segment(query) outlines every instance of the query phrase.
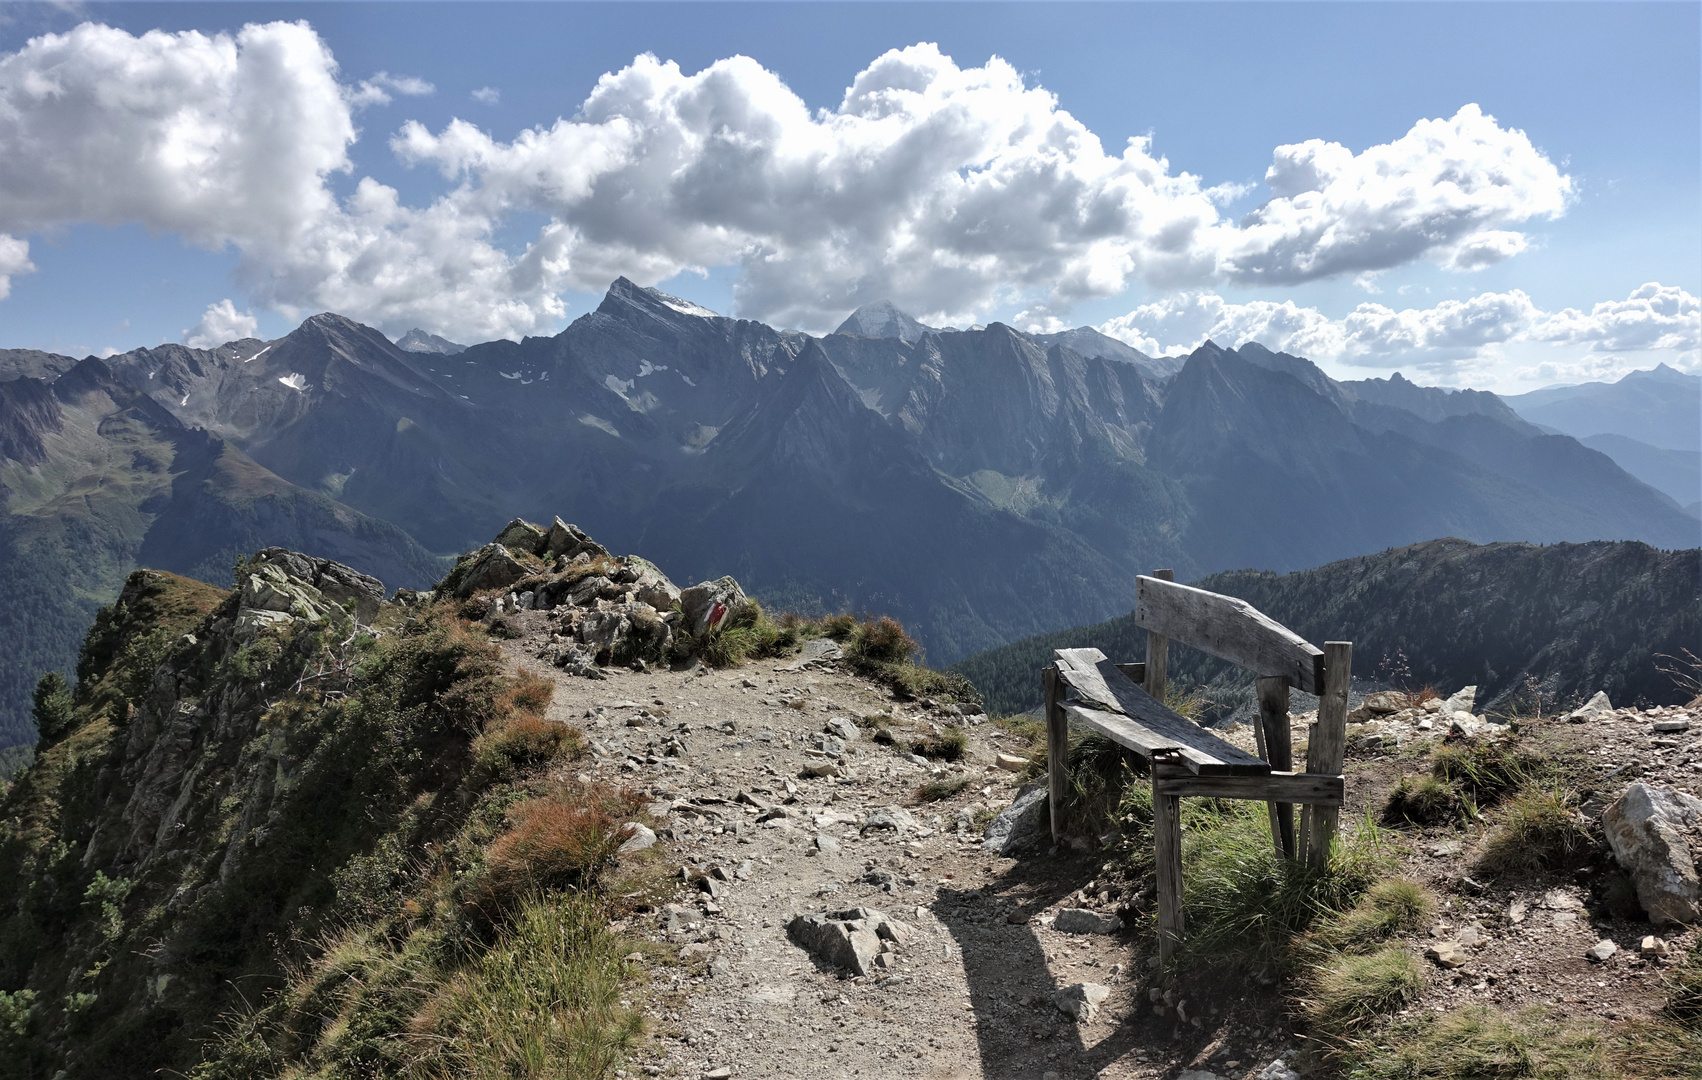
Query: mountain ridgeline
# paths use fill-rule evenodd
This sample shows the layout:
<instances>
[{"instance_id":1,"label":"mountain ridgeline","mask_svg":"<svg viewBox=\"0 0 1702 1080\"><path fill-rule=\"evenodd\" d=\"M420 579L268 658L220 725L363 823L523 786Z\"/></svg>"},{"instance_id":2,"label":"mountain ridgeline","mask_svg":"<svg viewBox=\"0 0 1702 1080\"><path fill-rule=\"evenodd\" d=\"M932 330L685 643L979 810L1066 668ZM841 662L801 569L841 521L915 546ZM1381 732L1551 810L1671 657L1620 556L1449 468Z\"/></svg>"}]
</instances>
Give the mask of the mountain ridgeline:
<instances>
[{"instance_id":1,"label":"mountain ridgeline","mask_svg":"<svg viewBox=\"0 0 1702 1080\"><path fill-rule=\"evenodd\" d=\"M1682 704L1696 695L1662 669L1687 670L1684 655L1702 640L1702 550L1661 551L1637 542L1478 545L1444 538L1288 574L1234 570L1195 581L1196 586L1243 599L1317 645L1329 639L1354 642L1354 677L1405 689L1479 687L1477 700L1491 709L1555 709L1604 689L1616 704ZM1147 635L1130 613L1103 623L1040 635L967 658L953 668L977 686L991 711L1022 712L1041 704L1040 670L1058 648L1096 647L1119 662L1144 658ZM1170 680L1183 688L1204 687L1218 717L1252 712L1250 675L1195 650L1173 643L1169 656Z\"/></svg>"},{"instance_id":2,"label":"mountain ridgeline","mask_svg":"<svg viewBox=\"0 0 1702 1080\"><path fill-rule=\"evenodd\" d=\"M902 620L941 664L1042 631L1109 618L1131 607L1135 574L1165 564L1185 579L1240 566L1288 571L1448 534L1480 541L1641 540L1665 549L1696 546L1700 522L1598 452L1527 423L1492 395L1421 388L1400 379L1337 383L1308 361L1249 344L1230 351L1208 343L1185 358L1152 358L1088 329L1035 337L1002 325L937 331L884 304L855 314L839 332L819 338L732 318L620 279L597 307L556 336L461 346L419 331L394 344L378 331L332 314L314 316L281 340L239 340L208 351L168 345L85 362L21 351L0 353L0 476L8 492L4 570L28 563L45 588L99 566L77 603L29 659L30 674L69 662L76 631L139 557L146 538L242 535L268 497L275 530L246 543L155 544L150 564L223 582L219 562L238 549L283 543L341 559L398 586L432 579L432 553L464 550L512 519L561 509L616 550L644 551L677 580L730 572L772 607L887 612ZM62 408L90 378L100 383L104 412L86 412L76 440L52 431L43 390ZM0 620L39 620L40 601L0 598ZM116 502L111 523L89 532L85 497ZM114 431L151 433L147 455L113 445ZM28 681L0 687L15 726ZM227 461L198 481L190 460Z\"/></svg>"}]
</instances>

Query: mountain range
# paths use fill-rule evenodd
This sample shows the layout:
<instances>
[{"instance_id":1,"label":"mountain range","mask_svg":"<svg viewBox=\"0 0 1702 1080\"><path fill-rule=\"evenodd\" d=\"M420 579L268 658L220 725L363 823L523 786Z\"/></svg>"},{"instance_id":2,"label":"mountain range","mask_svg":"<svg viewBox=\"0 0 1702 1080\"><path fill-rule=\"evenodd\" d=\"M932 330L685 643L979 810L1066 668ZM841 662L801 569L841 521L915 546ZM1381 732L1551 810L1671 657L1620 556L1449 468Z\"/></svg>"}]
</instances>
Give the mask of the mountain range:
<instances>
[{"instance_id":1,"label":"mountain range","mask_svg":"<svg viewBox=\"0 0 1702 1080\"><path fill-rule=\"evenodd\" d=\"M1541 542L1636 539L1664 548L1695 547L1702 523L1576 438L1545 433L1491 394L1418 387L1401 378L1337 383L1306 359L1248 344L1232 351L1207 343L1185 357L1150 357L1087 328L1037 337L998 323L964 330L930 329L886 304L854 312L841 331L818 338L729 317L621 278L598 306L557 335L466 346L410 332L404 349L374 329L333 314L316 315L276 341L243 340L205 351L171 344L83 362L19 349L0 353L0 480L9 492L3 570L27 563L40 581L78 580L90 599L108 599L135 560L223 582L235 533L273 514L280 524L245 547L284 544L352 564L397 587L434 579L438 555L472 548L515 516L545 517L560 509L614 550L643 551L679 582L731 573L771 606L882 611L904 620L940 664L1042 631L1109 618L1131 607L1135 574L1168 565L1184 580L1242 566L1283 572L1439 536ZM34 671L66 664L92 605L41 616L41 599L0 598L0 620L65 622L29 657ZM122 508L107 531L78 532L92 492ZM0 687L14 723L27 686L17 679ZM101 387L95 406L74 406L85 383ZM120 436L156 449L133 453Z\"/></svg>"}]
</instances>

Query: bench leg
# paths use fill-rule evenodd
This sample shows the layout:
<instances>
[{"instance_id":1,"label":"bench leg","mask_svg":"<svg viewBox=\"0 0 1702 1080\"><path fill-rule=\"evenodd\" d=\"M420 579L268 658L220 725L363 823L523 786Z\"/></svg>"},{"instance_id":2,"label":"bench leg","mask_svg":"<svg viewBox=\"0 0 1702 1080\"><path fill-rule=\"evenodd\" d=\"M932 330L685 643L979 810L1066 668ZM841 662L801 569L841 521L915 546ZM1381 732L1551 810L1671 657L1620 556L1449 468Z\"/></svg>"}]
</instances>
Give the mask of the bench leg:
<instances>
[{"instance_id":1,"label":"bench leg","mask_svg":"<svg viewBox=\"0 0 1702 1080\"><path fill-rule=\"evenodd\" d=\"M1178 796L1160 795L1155 790L1153 800L1157 899L1161 963L1169 964L1185 931L1182 891L1180 800Z\"/></svg>"},{"instance_id":2,"label":"bench leg","mask_svg":"<svg viewBox=\"0 0 1702 1080\"><path fill-rule=\"evenodd\" d=\"M1061 706L1062 686L1056 667L1049 665L1042 670L1045 695L1045 718L1047 734L1047 755L1049 794L1049 818L1053 844L1061 844L1063 839L1064 809L1068 791L1068 727L1067 718Z\"/></svg>"},{"instance_id":3,"label":"bench leg","mask_svg":"<svg viewBox=\"0 0 1702 1080\"><path fill-rule=\"evenodd\" d=\"M1286 679L1279 677L1261 677L1256 682L1260 715L1256 731L1260 736L1261 754L1275 770L1287 772L1292 770L1292 738L1289 715L1289 686ZM1268 803L1271 816L1273 837L1278 855L1291 859L1297 854L1293 803Z\"/></svg>"}]
</instances>

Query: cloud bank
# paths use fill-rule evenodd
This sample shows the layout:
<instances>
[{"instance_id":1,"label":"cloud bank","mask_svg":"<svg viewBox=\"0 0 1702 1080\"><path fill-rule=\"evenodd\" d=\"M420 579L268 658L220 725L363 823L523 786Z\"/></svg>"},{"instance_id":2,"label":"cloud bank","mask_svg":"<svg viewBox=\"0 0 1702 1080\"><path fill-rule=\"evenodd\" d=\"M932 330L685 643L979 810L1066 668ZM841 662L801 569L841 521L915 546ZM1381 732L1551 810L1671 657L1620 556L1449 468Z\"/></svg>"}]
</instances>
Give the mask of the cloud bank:
<instances>
[{"instance_id":1,"label":"cloud bank","mask_svg":"<svg viewBox=\"0 0 1702 1080\"><path fill-rule=\"evenodd\" d=\"M1597 303L1587 312L1572 308L1551 312L1540 309L1525 292L1484 293L1463 301L1447 300L1429 308L1393 309L1378 303L1364 303L1342 318L1330 318L1315 308L1265 301L1234 303L1208 291L1180 293L1140 307L1099 325L1100 331L1156 356L1189 351L1208 339L1233 348L1253 339L1270 348L1318 359L1383 368L1398 363L1439 369L1516 341L1585 346L1595 356L1580 370L1603 371L1630 366L1601 354L1643 350L1676 350L1686 355L1680 361L1694 367L1702 341L1702 302L1682 288L1650 282L1634 290L1626 300Z\"/></svg>"},{"instance_id":2,"label":"cloud bank","mask_svg":"<svg viewBox=\"0 0 1702 1080\"><path fill-rule=\"evenodd\" d=\"M254 336L258 328L258 319L248 312L238 312L233 301L227 298L208 306L200 321L194 328L184 331L183 342L192 348L210 349L226 343Z\"/></svg>"},{"instance_id":3,"label":"cloud bank","mask_svg":"<svg viewBox=\"0 0 1702 1080\"><path fill-rule=\"evenodd\" d=\"M502 141L460 119L436 131L407 121L389 143L403 163L439 170L448 188L425 206L405 206L394 189L364 176L340 199L332 179L350 171L358 110L433 89L424 79L385 73L346 82L328 48L307 23L250 24L235 34L131 33L94 23L32 40L0 62L0 279L30 271L24 237L71 223L137 224L240 255L239 281L257 303L289 313L329 307L392 330L417 324L464 339L525 334L560 320L563 289L601 290L619 273L646 282L716 266L736 266L739 314L819 330L865 301L886 297L926 318L958 320L1017 299L1054 312L1140 284L1167 289L1300 281L1385 270L1418 260L1465 271L1513 256L1531 243L1523 229L1564 213L1574 185L1526 136L1470 105L1362 151L1318 140L1274 148L1265 203L1237 222L1222 207L1242 192L1176 170L1142 137L1114 150L1001 58L964 68L929 43L886 52L855 76L836 108L811 112L779 77L745 56L723 59L692 75L648 54L601 78L573 116ZM521 250L504 250L493 237L518 213L542 214L548 221Z\"/></svg>"}]
</instances>

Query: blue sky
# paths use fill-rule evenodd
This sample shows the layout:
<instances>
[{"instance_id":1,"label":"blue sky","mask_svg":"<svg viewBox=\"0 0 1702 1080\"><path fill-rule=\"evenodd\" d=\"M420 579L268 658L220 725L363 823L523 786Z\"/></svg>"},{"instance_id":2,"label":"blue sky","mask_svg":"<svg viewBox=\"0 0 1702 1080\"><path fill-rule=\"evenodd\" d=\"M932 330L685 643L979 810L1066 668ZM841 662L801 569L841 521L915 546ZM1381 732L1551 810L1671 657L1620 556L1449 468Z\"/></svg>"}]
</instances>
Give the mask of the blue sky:
<instances>
[{"instance_id":1,"label":"blue sky","mask_svg":"<svg viewBox=\"0 0 1702 1080\"><path fill-rule=\"evenodd\" d=\"M273 337L325 306L399 333L416 323L461 339L552 332L596 305L603 276L621 272L721 311L819 331L878 293L938 322L1007 321L1020 326L1096 325L1152 352L1249 338L1311 356L1346 378L1403 370L1418 380L1514 391L1665 363L1698 368L1697 294L1702 292L1702 36L1696 4L429 4L15 5L0 24L0 93L24 119L0 126L0 156L65 177L45 193L20 165L0 166L0 232L13 238L9 297L0 301L0 343L79 354L245 331ZM881 131L829 122L856 78L892 50L909 50L883 67L883 88L939 91L892 132L921 142L915 156L864 169ZM689 131L701 106L739 143L790 146L769 166L671 147L663 129ZM205 176L128 167L200 123ZM1062 112L1102 150L1064 155L1005 124L1017 112L1044 126ZM1276 192L1266 180L1279 149L1311 140L1338 146L1282 158L1314 181L1311 162L1331 163L1324 181ZM575 118L603 75L624 71L595 128L565 126L523 145L519 135ZM112 106L103 87L148 84L148 103ZM255 93L300 110L289 124L252 111ZM307 38L243 34L276 21L307 23ZM156 31L230 35L224 52ZM79 90L44 95L35 81L66 72ZM1487 195L1436 194L1463 172ZM570 193L587 161L606 162L589 189ZM646 52L680 70L658 75L632 66ZM1365 181L1392 170L1409 178L1391 193ZM928 151L982 139L958 161ZM1123 155L1130 137L1150 137L1140 162ZM1266 230L1248 229L1246 216L1269 204ZM369 202L381 190L411 217ZM764 206L728 205L761 187Z\"/></svg>"}]
</instances>

